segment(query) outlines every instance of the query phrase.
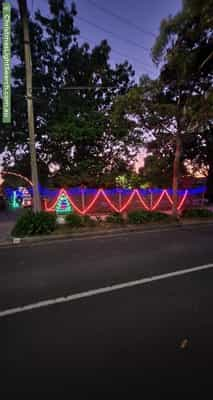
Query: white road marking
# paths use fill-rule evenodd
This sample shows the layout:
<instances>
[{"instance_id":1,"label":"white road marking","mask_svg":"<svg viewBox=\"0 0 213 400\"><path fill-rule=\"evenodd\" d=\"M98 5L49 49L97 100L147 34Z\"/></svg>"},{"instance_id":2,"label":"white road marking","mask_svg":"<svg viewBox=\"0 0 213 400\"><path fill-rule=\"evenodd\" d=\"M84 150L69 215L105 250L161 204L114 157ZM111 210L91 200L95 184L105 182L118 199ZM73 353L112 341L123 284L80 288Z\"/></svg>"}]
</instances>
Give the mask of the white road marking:
<instances>
[{"instance_id":1,"label":"white road marking","mask_svg":"<svg viewBox=\"0 0 213 400\"><path fill-rule=\"evenodd\" d=\"M213 268L213 264L208 264L204 265L195 267L162 274L137 280L114 285L78 293L69 295L65 297L59 297L54 299L46 300L24 306L13 308L7 309L0 312L0 318L37 309L57 304L70 302L81 299L94 296L112 292L123 289L141 285L152 282L174 277L188 274L196 272Z\"/></svg>"}]
</instances>

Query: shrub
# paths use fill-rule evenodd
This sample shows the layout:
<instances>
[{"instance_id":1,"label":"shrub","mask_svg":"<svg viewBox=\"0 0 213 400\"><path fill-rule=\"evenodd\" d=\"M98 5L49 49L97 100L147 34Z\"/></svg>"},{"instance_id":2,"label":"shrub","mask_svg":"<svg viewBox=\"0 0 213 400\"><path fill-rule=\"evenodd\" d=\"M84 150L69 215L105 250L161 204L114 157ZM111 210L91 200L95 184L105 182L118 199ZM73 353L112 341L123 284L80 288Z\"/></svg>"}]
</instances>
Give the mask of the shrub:
<instances>
[{"instance_id":1,"label":"shrub","mask_svg":"<svg viewBox=\"0 0 213 400\"><path fill-rule=\"evenodd\" d=\"M66 220L67 224L71 227L80 227L84 226L84 221L83 217L82 217L77 214L73 213L66 215Z\"/></svg>"},{"instance_id":2,"label":"shrub","mask_svg":"<svg viewBox=\"0 0 213 400\"><path fill-rule=\"evenodd\" d=\"M154 222L157 221L155 222L162 221L168 221L170 218L171 220L170 216L164 213L160 212L151 212L152 217L152 221Z\"/></svg>"},{"instance_id":3,"label":"shrub","mask_svg":"<svg viewBox=\"0 0 213 400\"><path fill-rule=\"evenodd\" d=\"M106 222L111 223L120 224L124 223L124 220L121 214L119 213L114 213L112 214L108 216L107 215Z\"/></svg>"},{"instance_id":4,"label":"shrub","mask_svg":"<svg viewBox=\"0 0 213 400\"><path fill-rule=\"evenodd\" d=\"M84 227L93 227L97 225L96 221L91 218L91 217L87 215L83 216L81 216L77 214L74 213L72 214L67 215L66 220L67 224L71 227L77 227L75 228Z\"/></svg>"},{"instance_id":5,"label":"shrub","mask_svg":"<svg viewBox=\"0 0 213 400\"><path fill-rule=\"evenodd\" d=\"M86 215L82 218L83 220L83 225L86 226L91 227L95 227L97 225L96 221L89 216L87 215Z\"/></svg>"},{"instance_id":6,"label":"shrub","mask_svg":"<svg viewBox=\"0 0 213 400\"><path fill-rule=\"evenodd\" d=\"M128 222L132 224L141 224L147 222L149 222L151 219L151 213L146 211L133 211L129 213L128 214Z\"/></svg>"},{"instance_id":7,"label":"shrub","mask_svg":"<svg viewBox=\"0 0 213 400\"><path fill-rule=\"evenodd\" d=\"M128 222L131 224L141 224L150 222L165 221L163 220L167 221L170 219L168 215L160 212L142 211L133 211L128 214Z\"/></svg>"},{"instance_id":8,"label":"shrub","mask_svg":"<svg viewBox=\"0 0 213 400\"><path fill-rule=\"evenodd\" d=\"M201 209L197 208L193 209L187 209L183 211L182 216L185 218L212 218L213 216L213 212L207 209Z\"/></svg>"},{"instance_id":9,"label":"shrub","mask_svg":"<svg viewBox=\"0 0 213 400\"><path fill-rule=\"evenodd\" d=\"M34 213L34 212L30 210L25 213L19 217L12 231L12 236L22 237L27 236L37 235L48 234L54 231L56 227L56 218L55 214L51 214L43 211L42 212Z\"/></svg>"}]
</instances>

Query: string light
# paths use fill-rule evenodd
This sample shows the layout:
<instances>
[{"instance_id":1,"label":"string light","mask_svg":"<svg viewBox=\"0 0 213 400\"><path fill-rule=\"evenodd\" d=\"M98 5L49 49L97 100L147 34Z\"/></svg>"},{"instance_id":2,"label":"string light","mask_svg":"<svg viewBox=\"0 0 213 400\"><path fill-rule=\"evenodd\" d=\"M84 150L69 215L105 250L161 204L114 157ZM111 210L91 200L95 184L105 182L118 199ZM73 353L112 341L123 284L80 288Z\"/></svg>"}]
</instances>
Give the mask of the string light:
<instances>
[{"instance_id":1,"label":"string light","mask_svg":"<svg viewBox=\"0 0 213 400\"><path fill-rule=\"evenodd\" d=\"M173 201L171 197L168 192L167 190L165 193L171 205L173 205Z\"/></svg>"},{"instance_id":2,"label":"string light","mask_svg":"<svg viewBox=\"0 0 213 400\"><path fill-rule=\"evenodd\" d=\"M157 210L156 209L160 203L163 198L165 194L166 190L162 190L164 191L162 192L159 198L151 209L151 211Z\"/></svg>"},{"instance_id":3,"label":"string light","mask_svg":"<svg viewBox=\"0 0 213 400\"><path fill-rule=\"evenodd\" d=\"M80 209L75 203L72 198L72 195L68 193L65 189L61 189L58 194L56 200L52 204L48 205L46 198L44 201L44 205L45 211L50 212L56 212L56 208L60 201L61 197L66 197L69 201L74 210L81 215L84 215L88 213L99 199L102 196L110 207L112 211L120 213L124 212L128 207L133 200L134 197L137 196L143 208L144 208L148 211L152 211L156 210L165 196L166 196L172 206L173 204L172 199L167 190L163 190L154 205L151 207L148 206L143 199L141 194L140 194L138 189L134 189L130 195L125 203L119 208L112 202L106 193L104 189L99 189L90 203L84 209ZM182 207L190 191L186 190L185 191L181 198L177 208L179 211Z\"/></svg>"},{"instance_id":4,"label":"string light","mask_svg":"<svg viewBox=\"0 0 213 400\"><path fill-rule=\"evenodd\" d=\"M141 203L146 210L150 210L150 209L146 204L142 198L142 197L138 190L136 190L136 193Z\"/></svg>"},{"instance_id":5,"label":"string light","mask_svg":"<svg viewBox=\"0 0 213 400\"><path fill-rule=\"evenodd\" d=\"M126 209L131 202L135 195L135 190L134 190L127 201L126 202L123 206L119 211L121 213Z\"/></svg>"},{"instance_id":6,"label":"string light","mask_svg":"<svg viewBox=\"0 0 213 400\"><path fill-rule=\"evenodd\" d=\"M55 210L56 208L56 214L68 214L72 212L73 210L70 203L68 196L64 193L59 197Z\"/></svg>"},{"instance_id":7,"label":"string light","mask_svg":"<svg viewBox=\"0 0 213 400\"><path fill-rule=\"evenodd\" d=\"M33 185L31 181L26 177L18 173L12 172L2 171L1 174L4 175L10 175L18 177L26 182L32 187Z\"/></svg>"},{"instance_id":8,"label":"string light","mask_svg":"<svg viewBox=\"0 0 213 400\"><path fill-rule=\"evenodd\" d=\"M186 190L184 195L183 195L182 199L179 204L177 208L178 210L179 211L182 207L186 199L188 194L188 190Z\"/></svg>"}]
</instances>

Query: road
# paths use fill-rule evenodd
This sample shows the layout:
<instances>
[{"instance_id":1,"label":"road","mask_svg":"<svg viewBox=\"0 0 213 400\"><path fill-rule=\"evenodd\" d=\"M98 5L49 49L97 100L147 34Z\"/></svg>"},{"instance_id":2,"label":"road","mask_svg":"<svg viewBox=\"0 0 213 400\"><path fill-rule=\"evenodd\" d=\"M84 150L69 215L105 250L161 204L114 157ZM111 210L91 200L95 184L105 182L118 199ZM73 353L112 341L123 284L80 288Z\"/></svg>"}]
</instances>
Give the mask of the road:
<instances>
[{"instance_id":1,"label":"road","mask_svg":"<svg viewBox=\"0 0 213 400\"><path fill-rule=\"evenodd\" d=\"M74 240L22 247L0 248L0 372L1 380L0 391L1 395L22 393L33 394L54 393L88 399L93 398L97 394L99 398L116 398L120 395L142 396L148 391L148 399L153 392L160 398L161 394L203 393L212 388L213 344L213 318L212 314L213 300L213 248L212 244L213 226L198 228L181 228L159 232L135 233L112 237ZM211 264L208 269L189 271L183 274L183 270ZM138 281L132 286L119 288L114 285ZM33 305L33 309L27 311L20 307ZM79 299L65 297L80 293ZM4 316L4 310L12 310L11 315ZM51 299L56 304L48 305L44 302ZM98 290L106 287L110 289L105 293ZM179 270L179 275L167 275ZM159 280L151 279L166 274ZM143 278L150 278L147 283ZM60 297L60 303L56 303Z\"/></svg>"},{"instance_id":2,"label":"road","mask_svg":"<svg viewBox=\"0 0 213 400\"><path fill-rule=\"evenodd\" d=\"M3 241L7 240L11 233L13 227L18 217L22 212L22 210L6 211L7 212L0 210L0 242Z\"/></svg>"}]
</instances>

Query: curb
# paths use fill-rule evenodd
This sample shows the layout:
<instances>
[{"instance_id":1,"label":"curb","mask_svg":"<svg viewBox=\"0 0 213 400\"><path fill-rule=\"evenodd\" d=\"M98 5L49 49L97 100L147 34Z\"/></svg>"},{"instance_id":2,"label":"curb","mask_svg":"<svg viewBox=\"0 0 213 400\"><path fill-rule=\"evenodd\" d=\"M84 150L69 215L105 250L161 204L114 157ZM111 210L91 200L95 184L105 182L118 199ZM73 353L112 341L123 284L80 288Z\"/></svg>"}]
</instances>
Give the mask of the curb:
<instances>
[{"instance_id":1,"label":"curb","mask_svg":"<svg viewBox=\"0 0 213 400\"><path fill-rule=\"evenodd\" d=\"M171 223L169 224L147 225L142 227L140 226L130 226L105 230L96 231L76 232L65 234L58 234L41 236L37 236L21 238L15 238L9 237L8 239L0 241L0 248L9 247L22 247L28 245L38 244L43 243L49 243L61 241L65 240L78 239L84 239L97 238L105 236L115 236L118 234L125 234L139 232L143 233L148 232L161 231L179 228L189 228L198 227L209 226L213 225L213 221L192 221L188 222L184 221L184 222Z\"/></svg>"}]
</instances>

